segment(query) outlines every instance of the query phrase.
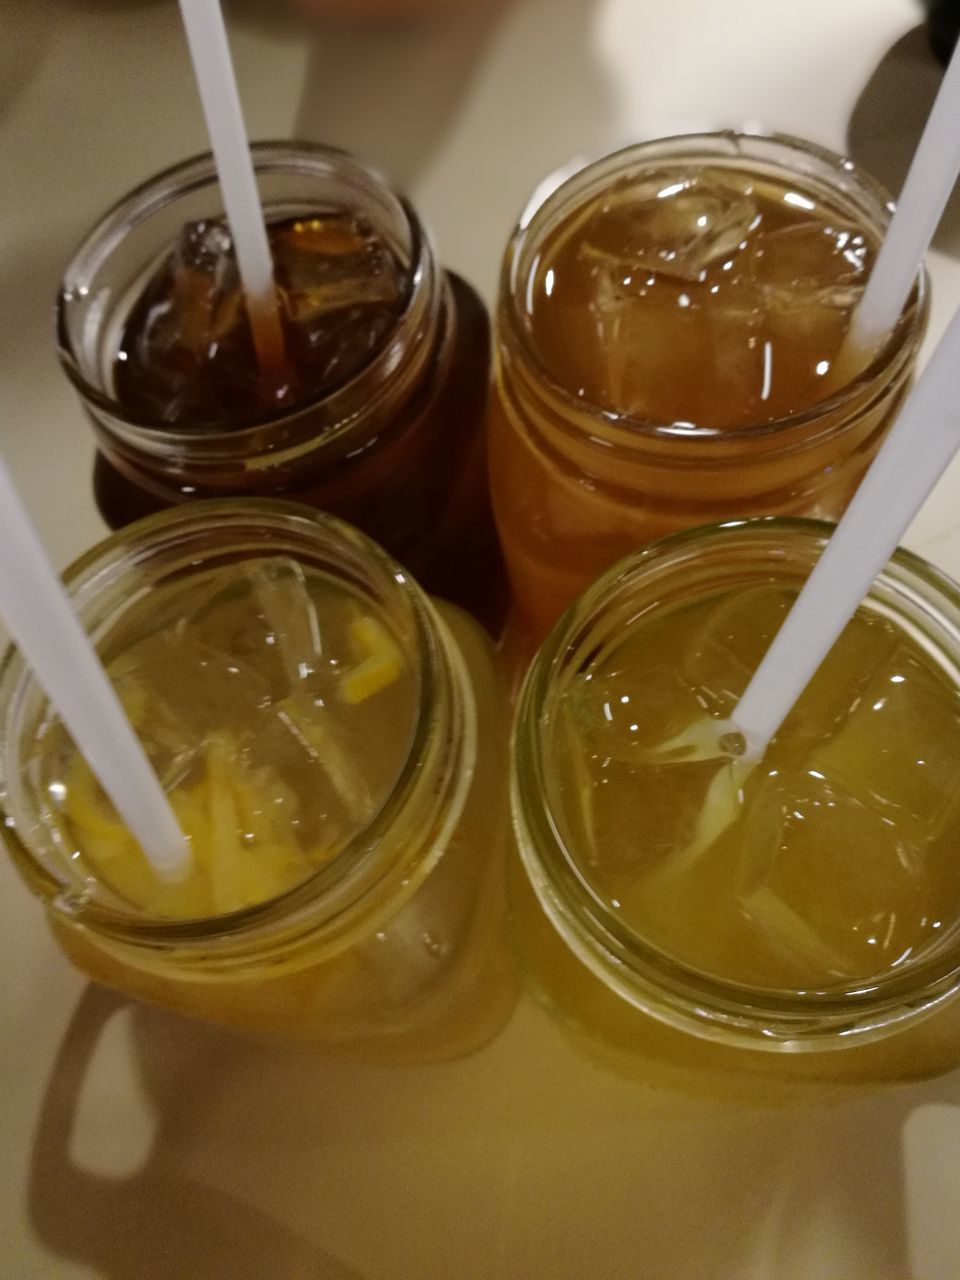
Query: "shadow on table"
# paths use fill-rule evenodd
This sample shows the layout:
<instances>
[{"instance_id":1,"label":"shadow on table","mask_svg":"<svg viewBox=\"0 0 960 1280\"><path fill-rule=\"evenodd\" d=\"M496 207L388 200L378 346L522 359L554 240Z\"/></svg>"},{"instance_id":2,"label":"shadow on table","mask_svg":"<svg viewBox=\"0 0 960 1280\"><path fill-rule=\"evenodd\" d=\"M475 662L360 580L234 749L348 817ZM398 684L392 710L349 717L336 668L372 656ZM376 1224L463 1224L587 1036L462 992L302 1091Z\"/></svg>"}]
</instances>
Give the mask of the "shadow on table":
<instances>
[{"instance_id":1,"label":"shadow on table","mask_svg":"<svg viewBox=\"0 0 960 1280\"><path fill-rule=\"evenodd\" d=\"M182 1077L175 1069L159 1092L160 1114L156 1140L142 1169L128 1178L114 1178L89 1172L73 1161L70 1148L79 1098L94 1052L107 1023L126 1002L92 985L87 989L73 1017L48 1084L33 1149L29 1183L29 1213L33 1231L47 1250L92 1268L106 1280L165 1280L193 1274L210 1280L361 1280L357 1273L264 1212L185 1176L172 1160L172 1151L190 1130L189 1111L204 1105L216 1074L216 1062L205 1062L201 1081ZM169 1090L179 1095L177 1132L169 1134L163 1106L175 1105ZM228 1054L233 1042L224 1038L220 1049Z\"/></svg>"},{"instance_id":2,"label":"shadow on table","mask_svg":"<svg viewBox=\"0 0 960 1280\"><path fill-rule=\"evenodd\" d=\"M894 196L898 196L943 76L943 69L931 53L925 28L917 27L899 39L884 56L860 94L849 121L847 147L850 157L880 180ZM954 256L960 256L960 188L959 184L948 203L933 242L935 248Z\"/></svg>"},{"instance_id":3,"label":"shadow on table","mask_svg":"<svg viewBox=\"0 0 960 1280\"><path fill-rule=\"evenodd\" d=\"M317 17L305 28L311 45L302 97L293 132L299 137L340 146L384 170L395 184L408 187L456 124L460 107L470 88L473 74L512 1L502 1L411 18L377 22Z\"/></svg>"},{"instance_id":4,"label":"shadow on table","mask_svg":"<svg viewBox=\"0 0 960 1280\"><path fill-rule=\"evenodd\" d=\"M11 109L39 69L51 47L56 19L54 6L34 0L4 0L0 46L0 119Z\"/></svg>"},{"instance_id":5,"label":"shadow on table","mask_svg":"<svg viewBox=\"0 0 960 1280\"><path fill-rule=\"evenodd\" d=\"M561 22L551 0L501 0L403 21L376 23L318 18L313 21L312 47L295 131L302 137L340 145L382 168L394 183L406 187L415 181L448 138L482 151L482 161L473 166L474 200L495 192L501 169L518 162L525 167L527 190L553 160L554 149L563 161L581 147L584 136L593 147L609 123L608 91L593 57L590 35L598 0L564 0Z\"/></svg>"},{"instance_id":6,"label":"shadow on table","mask_svg":"<svg viewBox=\"0 0 960 1280\"><path fill-rule=\"evenodd\" d=\"M104 1280L159 1280L187 1274L225 1280L362 1280L349 1266L264 1208L280 1206L284 1219L318 1233L330 1224L392 1241L395 1275L451 1275L450 1258L462 1258L465 1275L500 1280L581 1280L585 1245L606 1280L807 1280L811 1275L842 1274L846 1280L905 1280L910 1274L902 1134L907 1120L931 1093L924 1087L847 1100L834 1107L711 1105L611 1077L561 1050L554 1028L532 1007L478 1058L422 1070L380 1068L339 1062L312 1048L244 1040L132 1005L91 986L76 1011L49 1079L32 1153L28 1205L33 1232L47 1251L89 1267ZM148 1153L134 1174L119 1178L92 1171L73 1155L72 1131L84 1133L83 1092L87 1076L98 1077L97 1046L121 1013L132 1033L130 1069L157 1121ZM122 1124L123 1063L111 1053L111 1069L94 1087L102 1111L86 1141ZM960 1099L956 1079L936 1086L937 1102L954 1107ZM233 1196L187 1172L200 1167Z\"/></svg>"},{"instance_id":7,"label":"shadow on table","mask_svg":"<svg viewBox=\"0 0 960 1280\"><path fill-rule=\"evenodd\" d=\"M503 0L497 3L396 24L313 20L311 46L295 130L303 138L341 146L383 171L392 185L408 192L436 236L442 261L467 277L492 303L505 244L518 216L539 181L576 157L598 154L616 134L616 104L596 48L597 23L602 12L599 0L562 0L562 20L557 13L557 0Z\"/></svg>"}]
</instances>

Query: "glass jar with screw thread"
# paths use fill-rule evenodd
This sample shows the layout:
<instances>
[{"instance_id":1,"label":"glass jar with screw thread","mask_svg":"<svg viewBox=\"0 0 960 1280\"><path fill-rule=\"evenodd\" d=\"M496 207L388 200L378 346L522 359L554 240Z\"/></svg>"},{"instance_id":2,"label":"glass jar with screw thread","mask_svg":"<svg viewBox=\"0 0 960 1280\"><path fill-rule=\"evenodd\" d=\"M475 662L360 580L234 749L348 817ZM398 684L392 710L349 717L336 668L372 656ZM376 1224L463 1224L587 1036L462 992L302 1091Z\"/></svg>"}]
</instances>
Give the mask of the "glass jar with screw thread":
<instances>
[{"instance_id":1,"label":"glass jar with screw thread","mask_svg":"<svg viewBox=\"0 0 960 1280\"><path fill-rule=\"evenodd\" d=\"M511 873L515 940L535 989L577 1041L619 1069L677 1087L740 1095L745 1088L793 1089L814 1081L844 1087L906 1080L943 1073L960 1062L960 929L954 848L960 812L952 779L960 733L960 594L955 584L917 557L898 551L755 772L740 772L718 752L680 746L702 703L723 719L831 532L831 526L807 520L761 519L687 531L652 544L612 568L565 614L536 657L521 694L514 735L511 800L521 859Z\"/></svg>"},{"instance_id":2,"label":"glass jar with screw thread","mask_svg":"<svg viewBox=\"0 0 960 1280\"><path fill-rule=\"evenodd\" d=\"M876 182L848 161L810 143L784 137L718 133L661 139L633 146L584 167L523 215L506 251L496 318L495 390L490 413L491 482L496 516L520 618L538 642L586 584L618 558L647 541L712 520L770 514L838 519L880 443L910 384L928 316L928 285L923 272L890 340L862 372L831 386L831 370L847 311L890 217L889 198ZM696 273L699 227L690 221L698 211L709 261Z\"/></svg>"},{"instance_id":3,"label":"glass jar with screw thread","mask_svg":"<svg viewBox=\"0 0 960 1280\"><path fill-rule=\"evenodd\" d=\"M325 218L355 226L393 262L401 293L390 323L378 316L376 333L361 335L367 348L297 399L258 405L252 397L237 396L229 414L210 421L210 398L179 421L173 393L150 404L132 403L118 362L138 336L128 329L185 226L223 215L212 158L199 155L151 179L110 209L85 237L66 269L57 301L56 328L60 361L90 417L99 441L94 483L99 508L113 530L177 502L227 496L276 496L307 503L342 517L365 531L407 566L428 591L461 604L495 628L504 608L505 581L487 494L483 419L489 364L489 325L483 303L467 283L442 268L417 213L375 173L342 151L306 143L259 143L251 150L270 235L300 220ZM336 298L323 302L324 313L359 337L346 292L342 308ZM344 364L336 326L323 339L339 363ZM342 251L345 235L337 227L333 250Z\"/></svg>"},{"instance_id":4,"label":"glass jar with screw thread","mask_svg":"<svg viewBox=\"0 0 960 1280\"><path fill-rule=\"evenodd\" d=\"M167 1009L235 1028L318 1040L344 1051L395 1060L444 1058L471 1050L493 1034L511 1010L516 984L503 936L503 861L507 835L505 759L506 710L488 639L464 613L444 603L439 614L405 572L365 537L330 517L282 502L227 500L185 505L135 524L90 551L65 575L72 598L106 662L157 768L172 760L168 786L193 845L193 877L183 889L157 887L117 827L111 811L70 764L75 754L17 652L8 651L1 670L0 798L6 844L26 884L43 902L56 939L75 964L95 980ZM383 657L358 665L352 686L335 666L325 696L275 687L274 647L292 644L304 590L312 603L323 651L337 653L339 628L388 639ZM332 804L375 776L349 823L331 827ZM156 655L175 630L178 669L157 670ZM310 825L335 833L331 847L310 853ZM248 727L215 723L231 707L246 707ZM404 694L378 712L384 679ZM370 697L367 729L351 709ZM321 688L303 660L304 692ZM288 874L298 841L309 856ZM393 751L379 775L374 757Z\"/></svg>"}]
</instances>

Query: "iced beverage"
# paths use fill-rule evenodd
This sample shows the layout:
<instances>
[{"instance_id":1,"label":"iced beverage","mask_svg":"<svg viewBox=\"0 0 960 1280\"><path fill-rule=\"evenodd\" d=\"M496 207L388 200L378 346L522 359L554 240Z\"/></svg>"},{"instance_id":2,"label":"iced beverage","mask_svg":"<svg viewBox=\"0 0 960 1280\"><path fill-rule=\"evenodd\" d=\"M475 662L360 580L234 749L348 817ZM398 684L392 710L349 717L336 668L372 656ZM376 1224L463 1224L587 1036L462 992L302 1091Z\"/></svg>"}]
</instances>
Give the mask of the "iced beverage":
<instances>
[{"instance_id":1,"label":"iced beverage","mask_svg":"<svg viewBox=\"0 0 960 1280\"><path fill-rule=\"evenodd\" d=\"M504 607L505 585L487 489L483 418L489 368L489 325L483 304L466 282L444 271L414 210L371 172L343 152L302 144L264 144L253 149L280 299L286 358L277 368L259 369L212 163L204 156L159 175L110 210L86 237L67 269L56 308L59 355L99 435L94 484L100 510L113 529L177 503L218 496L284 496L329 511L360 527L404 563L429 591L462 604L495 628Z\"/></svg>"},{"instance_id":2,"label":"iced beverage","mask_svg":"<svg viewBox=\"0 0 960 1280\"><path fill-rule=\"evenodd\" d=\"M926 302L922 281L881 354L859 378L842 374L837 360L889 214L883 193L840 158L791 140L718 135L646 143L599 162L567 181L521 222L507 253L498 315L497 392L491 414L491 472L496 514L520 612L539 636L596 573L644 541L713 518L782 513L836 517L842 512L902 398L925 324Z\"/></svg>"},{"instance_id":3,"label":"iced beverage","mask_svg":"<svg viewBox=\"0 0 960 1280\"><path fill-rule=\"evenodd\" d=\"M221 218L188 223L173 250L149 282L126 319L115 357L113 379L117 399L137 418L202 430L229 429L247 419L328 394L357 374L384 345L402 315L409 284L402 261L364 218L336 211L325 215L285 219L267 226L280 306L285 358L276 368L260 369L254 348L229 228Z\"/></svg>"},{"instance_id":4,"label":"iced beverage","mask_svg":"<svg viewBox=\"0 0 960 1280\"><path fill-rule=\"evenodd\" d=\"M561 936L540 947L532 941L543 927L532 921L524 941L537 982L569 1017L602 1036L613 1004L617 1047L662 1060L712 1069L858 1079L932 1074L960 1061L960 1015L949 1001L958 987L960 780L960 638L957 588L902 552L844 632L761 761L744 763L722 726L789 609L823 530L819 525L761 522L739 528L699 531L657 544L590 591L550 641L537 667L561 655L553 675L536 668L525 691L517 739L517 821L526 865L542 908ZM591 972L568 982L563 971L583 962Z\"/></svg>"},{"instance_id":5,"label":"iced beverage","mask_svg":"<svg viewBox=\"0 0 960 1280\"><path fill-rule=\"evenodd\" d=\"M68 955L91 977L168 1008L241 1028L299 1035L402 1057L455 1055L490 1035L510 1007L510 969L499 941L500 875L506 828L503 751L505 713L488 643L465 615L447 605L442 619L394 562L344 525L286 505L220 503L154 518L91 553L81 571L81 594L95 613L107 589L127 588L127 602L112 605L98 644L110 675L168 793L190 846L190 872L173 884L158 879L56 718L9 657L3 675L3 694L20 700L19 736L2 743L9 838L21 867L42 889L56 935Z\"/></svg>"}]
</instances>

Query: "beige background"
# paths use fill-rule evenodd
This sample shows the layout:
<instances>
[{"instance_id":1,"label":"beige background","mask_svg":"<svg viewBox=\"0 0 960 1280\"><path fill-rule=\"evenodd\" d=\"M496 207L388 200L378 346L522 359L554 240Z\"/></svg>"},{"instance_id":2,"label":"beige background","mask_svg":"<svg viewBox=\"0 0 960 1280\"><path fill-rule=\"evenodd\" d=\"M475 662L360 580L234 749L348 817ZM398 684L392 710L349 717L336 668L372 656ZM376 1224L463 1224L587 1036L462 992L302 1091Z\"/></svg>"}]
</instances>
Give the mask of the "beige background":
<instances>
[{"instance_id":1,"label":"beige background","mask_svg":"<svg viewBox=\"0 0 960 1280\"><path fill-rule=\"evenodd\" d=\"M960 1076L878 1097L783 1111L710 1105L644 1089L578 1059L529 1003L492 1047L462 1064L398 1071L337 1065L311 1050L256 1046L113 1001L76 978L48 940L38 910L4 864L0 870L0 1270L3 1278L297 1280L481 1280L955 1280L960 1274ZM279 0L230 9L241 91L254 137L299 135L356 148L406 187L436 232L445 259L492 297L503 239L538 178L575 154L691 126L759 122L851 152L895 187L938 77L916 28L919 7L910 0L523 0L484 13L383 28L320 21L299 26ZM59 272L74 242L106 204L157 169L203 147L201 121L171 0L2 0L0 29L0 443L61 566L103 533L88 490L91 438L53 356L49 315ZM947 570L960 575L960 470L935 493L907 541ZM932 258L935 338L960 298L960 204L947 217Z\"/></svg>"}]
</instances>

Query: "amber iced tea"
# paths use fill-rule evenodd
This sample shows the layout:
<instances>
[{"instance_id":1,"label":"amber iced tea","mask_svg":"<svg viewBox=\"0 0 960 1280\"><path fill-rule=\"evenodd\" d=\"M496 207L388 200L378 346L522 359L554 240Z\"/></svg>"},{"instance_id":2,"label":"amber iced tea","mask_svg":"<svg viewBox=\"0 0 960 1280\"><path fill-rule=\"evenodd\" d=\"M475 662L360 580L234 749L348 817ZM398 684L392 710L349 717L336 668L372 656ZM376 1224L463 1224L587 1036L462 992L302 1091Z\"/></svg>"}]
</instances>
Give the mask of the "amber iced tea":
<instances>
[{"instance_id":1,"label":"amber iced tea","mask_svg":"<svg viewBox=\"0 0 960 1280\"><path fill-rule=\"evenodd\" d=\"M840 514L903 396L926 317L922 284L882 355L862 378L844 385L833 369L888 215L883 194L837 157L788 140L717 135L649 143L592 165L557 190L518 230L508 253L498 316L497 391L491 415L491 467L495 509L521 614L539 635L592 577L619 556L654 537L713 518L757 513Z\"/></svg>"},{"instance_id":2,"label":"amber iced tea","mask_svg":"<svg viewBox=\"0 0 960 1280\"><path fill-rule=\"evenodd\" d=\"M635 181L625 178L547 236L529 285L527 324L532 345L548 374L583 400L615 415L682 428L721 430L763 424L811 407L827 394L833 365L875 254L876 242L837 208L796 191L797 182L699 165L681 173L668 168Z\"/></svg>"}]
</instances>

